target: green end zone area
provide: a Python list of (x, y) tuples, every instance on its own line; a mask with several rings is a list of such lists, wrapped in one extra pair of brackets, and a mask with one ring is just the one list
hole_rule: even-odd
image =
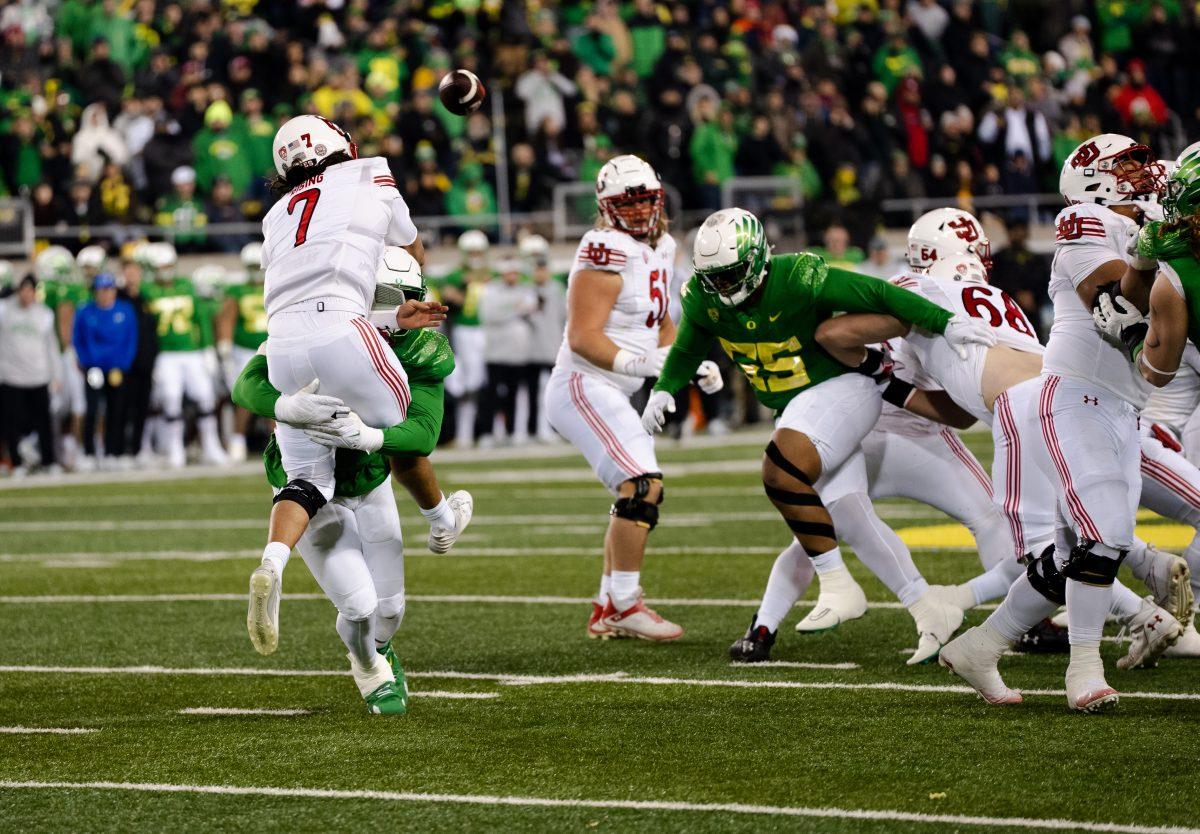
[[(332, 629), (335, 613), (297, 557), (285, 577), (280, 651), (266, 659), (254, 653), (245, 634), (245, 587), (263, 541), (270, 494), (257, 473), (205, 479), (0, 490), (0, 818), (6, 830), (243, 830), (255, 826), (303, 831), (379, 827), (426, 831), (505, 830), (821, 831), (830, 832), (1079, 830), (1077, 823), (1115, 823), (1112, 832), (1190, 827), (1200, 796), (1191, 741), (1200, 716), (1196, 661), (1166, 660), (1157, 670), (1118, 672), (1119, 641), (1104, 644), (1110, 682), (1126, 695), (1115, 716), (1068, 715), (1062, 694), (1031, 694), (1020, 708), (988, 708), (938, 666), (906, 667), (903, 660), (917, 641), (911, 618), (857, 562), (849, 561), (875, 605), (865, 617), (824, 635), (800, 636), (791, 628), (808, 608), (799, 606), (783, 625), (773, 658), (790, 666), (732, 667), (727, 647), (747, 626), (775, 555), (789, 540), (756, 480), (760, 443), (735, 438), (726, 447), (664, 450), (667, 497), (642, 580), (658, 609), (688, 629), (675, 645), (587, 641), (583, 630), (596, 587), (609, 498), (574, 456), (440, 463), (443, 486), (475, 493), (477, 520), (450, 556), (426, 552), (427, 525), (404, 495), (398, 499), (407, 539), (408, 610), (398, 641), (414, 695), (407, 717), (368, 717), (346, 670), (344, 650)], [(963, 582), (979, 569), (968, 534), (937, 512), (910, 502), (886, 501), (880, 513), (903, 534), (930, 583)], [(1065, 656), (1019, 657), (1002, 666), (1009, 684), (1033, 692), (1062, 690)], [(1180, 548), (1193, 532), (1146, 515), (1140, 533), (1161, 546)], [(297, 715), (181, 714), (206, 709), (305, 711)], [(990, 459), (984, 436), (968, 436), (985, 465)], [(26, 733), (26, 729), (95, 729), (74, 734)]]

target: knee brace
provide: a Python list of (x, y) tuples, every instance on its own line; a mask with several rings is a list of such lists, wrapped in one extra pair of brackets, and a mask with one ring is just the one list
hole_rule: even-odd
[(661, 483), (662, 473), (646, 473), (629, 480), (634, 484), (634, 495), (630, 497), (620, 497), (613, 504), (610, 511), (611, 516), (628, 520), (651, 531), (658, 524), (659, 511), (658, 507), (663, 501), (666, 491), (660, 488), (657, 500), (653, 502), (646, 500), (652, 481), (657, 480)]
[(327, 503), (327, 499), (323, 496), (319, 488), (310, 482), (302, 479), (293, 479), (285, 485), (273, 499), (273, 505), (282, 501), (291, 501), (301, 506), (307, 513), (310, 519)]
[(1031, 556), (1026, 563), (1026, 574), (1031, 586), (1048, 600), (1059, 605), (1065, 605), (1065, 578), (1058, 570), (1054, 562), (1054, 548), (1051, 544), (1043, 550), (1040, 556)]
[(1071, 549), (1070, 554), (1061, 571), (1064, 577), (1090, 585), (1103, 587), (1112, 585), (1117, 575), (1120, 566), (1127, 554), (1125, 550), (1118, 551), (1118, 556), (1114, 558), (1094, 552), (1098, 542), (1088, 539), (1082, 539)]

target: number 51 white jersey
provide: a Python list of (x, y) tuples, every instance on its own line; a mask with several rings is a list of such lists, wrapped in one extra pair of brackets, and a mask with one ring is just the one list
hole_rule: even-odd
[[(1041, 355), (1044, 349), (1038, 340), (1034, 329), (1017, 303), (999, 288), (984, 284), (950, 282), (916, 274), (907, 273), (896, 276), (891, 281), (962, 317), (980, 319), (995, 331), (998, 345)], [(981, 345), (967, 345), (968, 358), (964, 362), (944, 338), (930, 334), (925, 334), (914, 328), (904, 339), (898, 352), (904, 364), (915, 365), (927, 377), (932, 378), (957, 403), (986, 425), (992, 425), (992, 414), (984, 403), (981, 388), (988, 347)]]
[(376, 271), (386, 245), (410, 246), (417, 238), (417, 231), (384, 158), (365, 158), (336, 164), (284, 194), (263, 219), (264, 246), (261, 263), (265, 271), (264, 302), (268, 318), (287, 306), (313, 298), (337, 298), (348, 302), (351, 310), (367, 316), (373, 300)]

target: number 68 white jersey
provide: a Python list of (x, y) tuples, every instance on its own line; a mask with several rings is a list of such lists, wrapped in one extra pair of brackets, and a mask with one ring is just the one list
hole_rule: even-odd
[[(610, 271), (621, 275), (622, 287), (602, 332), (618, 346), (635, 354), (648, 354), (658, 348), (660, 325), (667, 315), (669, 284), (674, 267), (676, 244), (670, 235), (664, 234), (654, 247), (616, 229), (592, 229), (585, 234), (576, 252), (568, 282), (568, 295), (572, 289), (576, 272), (584, 270)], [(637, 391), (646, 380), (599, 368), (571, 350), (568, 339), (565, 335), (554, 366), (602, 378), (628, 395)]]
[(365, 158), (336, 164), (284, 194), (263, 219), (264, 244), (261, 264), (265, 271), (264, 302), (268, 318), (283, 308), (308, 299), (333, 297), (345, 300), (362, 315), (369, 313), (374, 295), (375, 276), (385, 245), (409, 246), (417, 239), (417, 231), (384, 158)]
[[(981, 320), (995, 331), (998, 345), (1041, 355), (1044, 351), (1034, 329), (1017, 303), (999, 288), (979, 283), (956, 283), (905, 272), (891, 279), (892, 283), (914, 292), (959, 316)], [(897, 352), (904, 363), (916, 366), (924, 376), (932, 379), (957, 403), (986, 425), (991, 425), (992, 417), (983, 400), (981, 388), (988, 347), (981, 345), (967, 345), (968, 358), (964, 362), (945, 339), (931, 334), (924, 334), (915, 328), (903, 340)]]

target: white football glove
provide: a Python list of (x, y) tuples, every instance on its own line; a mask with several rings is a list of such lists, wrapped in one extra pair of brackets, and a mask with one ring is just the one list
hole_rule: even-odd
[(1123, 297), (1118, 295), (1115, 299), (1108, 293), (1101, 293), (1098, 297), (1092, 316), (1097, 328), (1105, 339), (1119, 347), (1125, 347), (1124, 335), (1128, 328), (1144, 323), (1146, 319), (1134, 306)]
[(714, 394), (722, 390), (724, 383), (718, 365), (710, 360), (704, 360), (698, 367), (696, 374), (695, 382), (703, 394)]
[(619, 349), (613, 360), (613, 371), (620, 374), (636, 377), (654, 378), (660, 374), (669, 348), (659, 348), (647, 354), (637, 354), (624, 349)]
[(347, 448), (372, 453), (382, 448), (384, 437), (383, 430), (365, 425), (353, 410), (344, 414), (307, 426), (304, 431), (310, 439), (320, 444), (334, 448)]
[(982, 322), (971, 319), (956, 316), (946, 325), (943, 336), (961, 359), (965, 360), (969, 357), (965, 346), (975, 344), (990, 347), (996, 345), (996, 336), (993, 330)]
[(676, 409), (674, 397), (664, 391), (653, 391), (650, 396), (641, 418), (642, 425), (649, 435), (653, 435), (664, 427), (667, 413), (674, 413)]
[(315, 380), (294, 394), (280, 396), (275, 405), (275, 416), (277, 421), (296, 427), (303, 427), (339, 416), (344, 416), (349, 411), (346, 405), (340, 398), (313, 393), (318, 389), (319, 380)]

